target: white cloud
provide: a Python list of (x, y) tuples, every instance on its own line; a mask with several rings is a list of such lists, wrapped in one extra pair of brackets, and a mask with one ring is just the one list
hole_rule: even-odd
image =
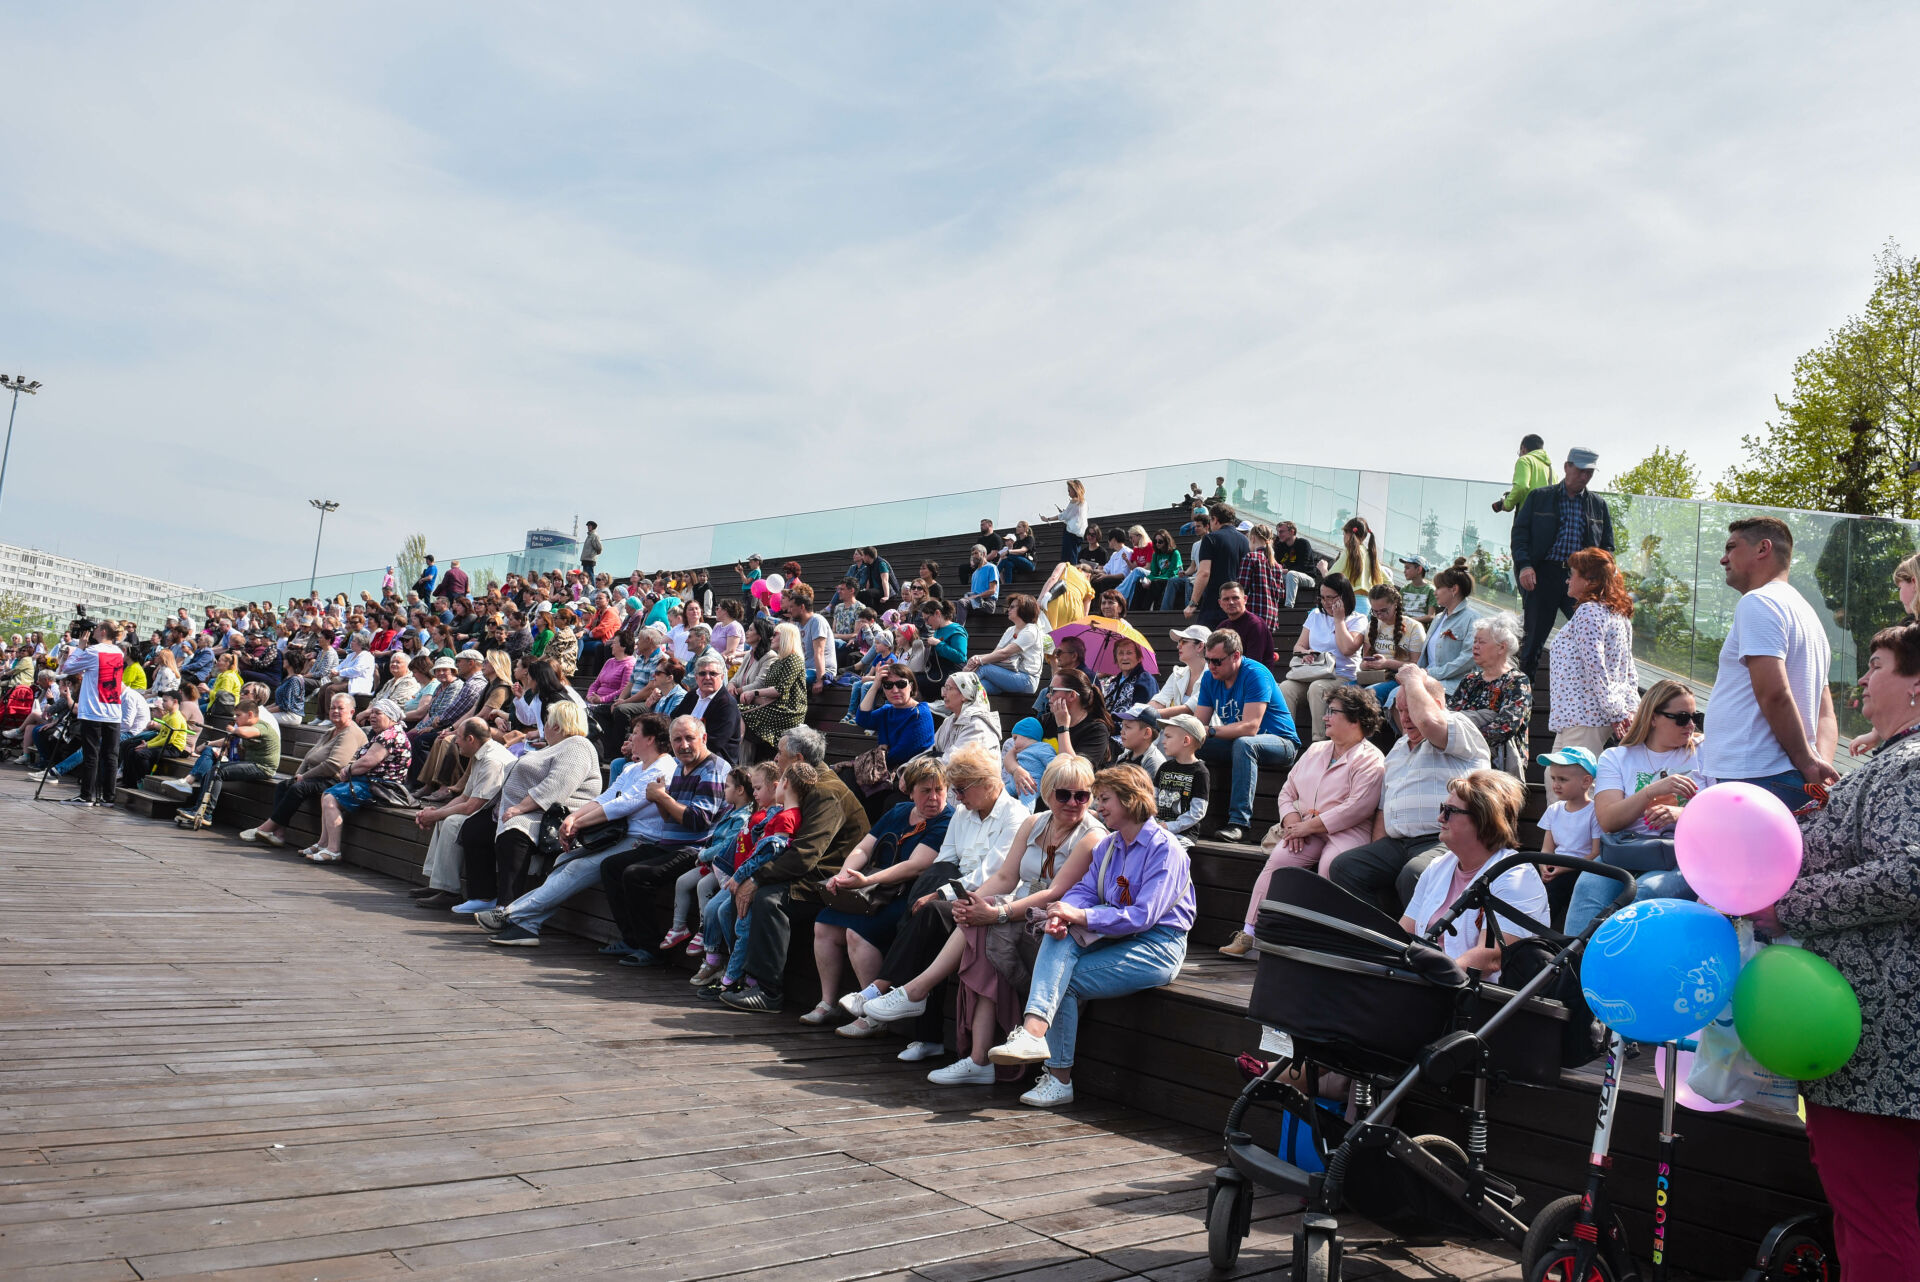
[[(1399, 5), (1304, 13), (1249, 6), (981, 10), (714, 9), (245, 11), (44, 11), (22, 23), (15, 52), (0, 181), (0, 357), (48, 383), (23, 413), (0, 535), (208, 585), (296, 575), (309, 555), (309, 491), (342, 499), (323, 565), (378, 565), (416, 527), (447, 553), (509, 548), (525, 527), (592, 514), (617, 533), (1224, 454), (1499, 478), (1521, 431), (1595, 444), (1622, 467), (1657, 442), (1682, 442), (1717, 473), (1788, 385), (1791, 360), (1864, 300), (1874, 249), (1920, 206), (1920, 178), (1905, 160), (1920, 108), (1901, 61), (1917, 23), (1906, 11)], [(102, 486), (99, 459), (133, 485)]]

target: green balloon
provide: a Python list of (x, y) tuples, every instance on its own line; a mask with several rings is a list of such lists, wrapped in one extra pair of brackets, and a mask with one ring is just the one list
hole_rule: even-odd
[(1856, 1050), (1862, 1034), (1862, 1017), (1857, 997), (1845, 977), (1827, 961), (1800, 947), (1777, 944), (1764, 949), (1741, 970), (1731, 999), (1735, 1028), (1742, 1044), (1765, 1069), (1803, 1083), (1828, 1076), (1843, 1066)]

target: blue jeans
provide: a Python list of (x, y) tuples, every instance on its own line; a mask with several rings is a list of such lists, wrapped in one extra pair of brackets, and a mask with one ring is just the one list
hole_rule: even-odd
[(1021, 556), (1003, 555), (998, 564), (1003, 571), (1016, 570), (1025, 573), (1033, 573), (1035, 569), (1035, 564), (1030, 558)]
[(545, 922), (571, 897), (600, 882), (600, 866), (608, 857), (634, 849), (639, 843), (637, 838), (629, 836), (605, 850), (577, 857), (555, 867), (539, 886), (515, 899), (506, 907), (506, 914), (513, 923), (537, 934)]
[(1133, 602), (1134, 594), (1139, 584), (1148, 579), (1148, 570), (1137, 567), (1129, 570), (1115, 589), (1127, 603), (1130, 608)]
[(1037, 688), (1036, 677), (996, 664), (985, 664), (975, 672), (984, 689), (990, 694), (1022, 695), (1035, 693)]
[(214, 748), (204, 748), (199, 754), (190, 770), (190, 780), (197, 785), (202, 784), (211, 776), (219, 758), (218, 750)]
[(1167, 581), (1163, 593), (1161, 607), (1162, 611), (1171, 611), (1183, 609), (1188, 601), (1192, 584), (1192, 579), (1184, 576), (1177, 576)]
[(1250, 822), (1259, 766), (1290, 767), (1299, 754), (1299, 747), (1295, 742), (1279, 735), (1260, 734), (1225, 740), (1210, 738), (1202, 745), (1200, 755), (1210, 762), (1228, 761), (1231, 769), (1231, 788), (1227, 822), (1229, 826), (1244, 827)]
[(1715, 782), (1743, 782), (1765, 790), (1783, 802), (1790, 811), (1797, 810), (1811, 800), (1805, 789), (1805, 777), (1797, 770), (1789, 770), (1775, 775), (1737, 780), (1720, 779)]
[(1048, 1021), (1049, 1068), (1072, 1068), (1081, 1005), (1085, 1001), (1123, 996), (1170, 983), (1179, 974), (1186, 952), (1187, 932), (1168, 926), (1158, 926), (1134, 936), (1096, 942), (1084, 948), (1070, 936), (1043, 938), (1036, 958), (1025, 1013)]

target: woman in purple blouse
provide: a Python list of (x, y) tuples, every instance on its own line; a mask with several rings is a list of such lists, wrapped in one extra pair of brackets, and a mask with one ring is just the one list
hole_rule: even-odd
[(1153, 784), (1137, 766), (1125, 765), (1099, 771), (1093, 785), (1095, 809), (1112, 834), (1097, 846), (1086, 877), (1046, 910), (1045, 935), (1035, 961), (1024, 1021), (988, 1056), (995, 1064), (1022, 1065), (1044, 1061), (1046, 1069), (1020, 1101), (1033, 1106), (1050, 1107), (1072, 1102), (1071, 1071), (1081, 1002), (1122, 996), (1169, 983), (1176, 977), (1185, 958), (1187, 935), (1196, 916), (1195, 896), (1188, 853), (1155, 818), (1157, 808)]

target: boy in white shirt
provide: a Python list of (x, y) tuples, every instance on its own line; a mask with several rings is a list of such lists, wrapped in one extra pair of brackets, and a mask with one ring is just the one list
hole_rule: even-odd
[[(1538, 762), (1547, 768), (1548, 790), (1555, 799), (1540, 819), (1543, 853), (1592, 858), (1599, 854), (1600, 830), (1592, 798), (1598, 765), (1592, 753), (1584, 747), (1567, 747), (1538, 757)], [(1565, 870), (1551, 866), (1540, 868), (1541, 876), (1549, 881)]]

